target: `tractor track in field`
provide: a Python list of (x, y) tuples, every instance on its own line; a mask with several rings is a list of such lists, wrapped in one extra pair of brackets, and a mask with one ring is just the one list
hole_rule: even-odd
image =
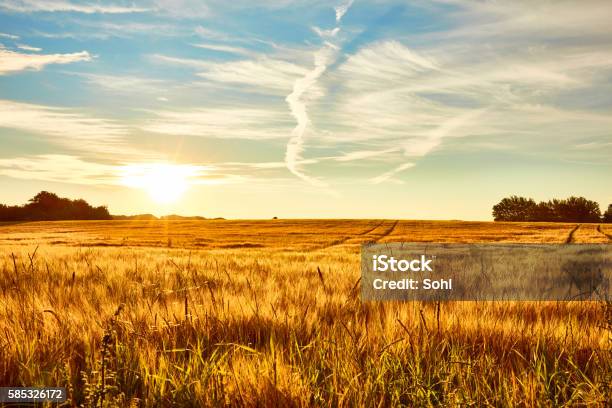
[(393, 225), (380, 236), (373, 242), (377, 243), (384, 238), (391, 235), (392, 233), (395, 229), (399, 222), (399, 220), (396, 220)]
[(382, 220), (382, 221), (372, 228), (363, 232), (360, 233), (355, 236), (361, 236), (366, 235), (372, 232), (382, 225), (384, 222), (384, 220)]
[(576, 231), (580, 228), (581, 224), (577, 224), (576, 226), (572, 228), (572, 229), (569, 233), (564, 243), (567, 244), (574, 243), (575, 241), (574, 235)]
[(384, 220), (382, 220), (372, 228), (366, 230), (357, 234), (348, 236), (342, 238), (332, 242), (329, 244), (311, 249), (310, 251), (324, 250), (327, 249), (344, 244), (351, 239), (356, 237), (363, 236), (369, 234), (384, 224)]
[(597, 231), (603, 235), (608, 238), (608, 240), (612, 241), (612, 234), (609, 234), (603, 231), (602, 226), (601, 224), (597, 226)]

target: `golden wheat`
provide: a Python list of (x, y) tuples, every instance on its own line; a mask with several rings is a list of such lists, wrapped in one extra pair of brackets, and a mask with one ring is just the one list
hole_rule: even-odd
[(192, 221), (53, 222), (0, 225), (0, 384), (18, 386), (66, 386), (72, 406), (314, 406), (463, 406), (606, 405), (610, 396), (610, 347), (610, 305), (594, 302), (410, 302), (362, 303), (359, 297), (359, 243), (368, 241), (461, 242), (610, 242), (605, 229), (583, 224), (570, 236), (573, 224), (443, 222), (378, 220), (228, 221)]

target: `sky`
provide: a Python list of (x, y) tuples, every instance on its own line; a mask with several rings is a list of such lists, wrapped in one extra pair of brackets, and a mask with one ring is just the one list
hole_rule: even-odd
[(105, 206), (114, 214), (178, 214), (233, 218), (380, 218), (491, 220), (491, 207), (503, 197), (515, 194), (542, 200), (579, 195), (597, 201), (604, 210), (612, 201), (612, 7), (609, 1), (338, 0), (219, 1), (211, 0), (84, 1), (70, 0), (0, 0), (0, 203), (22, 204), (42, 189)]

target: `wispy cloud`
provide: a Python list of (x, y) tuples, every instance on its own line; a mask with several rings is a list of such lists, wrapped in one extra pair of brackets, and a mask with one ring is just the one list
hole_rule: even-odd
[(291, 125), (289, 116), (285, 112), (272, 109), (261, 109), (230, 107), (226, 108), (214, 107), (216, 108), (185, 109), (173, 111), (167, 110), (151, 112), (155, 117), (149, 120), (142, 126), (143, 130), (150, 132), (173, 135), (186, 135), (215, 138), (265, 140), (286, 137)]
[(85, 73), (68, 72), (68, 74), (77, 76), (82, 78), (88, 83), (102, 89), (116, 93), (128, 93), (132, 94), (137, 93), (157, 93), (167, 91), (171, 86), (169, 81), (162, 79), (143, 77), (131, 75), (108, 75)]
[(387, 149), (381, 150), (361, 150), (345, 153), (341, 155), (332, 157), (333, 160), (340, 162), (346, 162), (359, 160), (370, 159), (376, 157), (385, 156), (395, 152), (402, 149), (399, 147), (392, 147)]
[[(612, 53), (588, 41), (581, 43), (575, 40), (569, 45), (554, 44), (538, 47), (520, 47), (513, 51), (501, 53), (495, 48), (477, 41), (473, 43), (420, 45), (417, 51), (397, 41), (379, 41), (368, 44), (349, 56), (331, 76), (332, 84), (339, 89), (330, 108), (315, 110), (315, 116), (320, 123), (327, 123), (335, 129), (329, 137), (336, 141), (349, 140), (367, 142), (381, 149), (399, 147), (407, 157), (419, 158), (445, 146), (446, 141), (479, 136), (479, 141), (471, 146), (477, 148), (522, 143), (552, 143), (553, 137), (564, 142), (552, 144), (556, 150), (567, 148), (566, 142), (586, 137), (605, 138), (603, 123), (609, 120), (606, 110), (599, 112), (589, 112), (580, 95), (588, 95), (610, 70)], [(560, 105), (558, 97), (573, 91), (573, 103), (584, 103), (586, 108)], [(387, 173), (373, 179), (379, 183), (393, 178)], [(510, 45), (501, 43), (498, 48), (507, 50)]]
[(139, 188), (146, 188), (147, 184), (155, 181), (153, 174), (167, 170), (172, 172), (174, 176), (183, 181), (188, 185), (202, 185), (234, 183), (243, 181), (249, 177), (236, 174), (224, 173), (222, 169), (210, 165), (158, 162), (151, 161), (143, 163), (139, 162), (125, 162), (103, 163), (91, 161), (79, 156), (63, 154), (44, 154), (42, 155), (23, 156), (5, 159), (0, 159), (0, 175), (18, 179), (86, 185), (128, 186)]
[(90, 14), (100, 13), (103, 14), (119, 14), (143, 12), (149, 9), (130, 6), (126, 7), (117, 5), (92, 3), (91, 2), (83, 3), (78, 3), (69, 1), (57, 0), (4, 0), (0, 2), (0, 8), (8, 11), (24, 13), (41, 12), (72, 12)]
[(19, 44), (18, 43), (17, 48), (26, 51), (34, 52), (38, 52), (42, 51), (42, 48), (35, 47), (23, 44)]
[(303, 172), (299, 163), (301, 161), (304, 148), (304, 137), (309, 121), (306, 104), (303, 98), (306, 93), (316, 84), (318, 79), (325, 71), (335, 54), (335, 48), (330, 45), (327, 45), (315, 54), (315, 67), (302, 78), (297, 79), (294, 84), (292, 93), (287, 96), (286, 100), (289, 106), (291, 113), (297, 121), (297, 125), (293, 130), (286, 149), (285, 159), (288, 169), (294, 174), (304, 180), (312, 184), (319, 185), (325, 185), (321, 181), (307, 175)]
[(126, 128), (110, 120), (93, 117), (73, 109), (53, 107), (23, 103), (6, 100), (0, 100), (0, 127), (34, 133), (47, 138), (51, 142), (74, 150), (87, 151), (91, 153), (111, 153), (132, 154), (135, 152), (126, 148), (124, 138), (128, 132)]
[(1, 33), (0, 31), (0, 38), (5, 38), (13, 40), (18, 40), (20, 38), (19, 36), (6, 33)]
[(322, 29), (316, 26), (313, 26), (312, 29), (319, 37), (324, 38), (330, 38), (334, 37), (339, 33), (340, 29), (339, 27), (334, 27), (336, 28), (325, 30), (327, 29)]
[(26, 180), (35, 180), (86, 185), (115, 184), (119, 184), (118, 171), (118, 167), (113, 165), (90, 162), (84, 160), (76, 156), (57, 154), (18, 157), (6, 159), (0, 159), (0, 175)]
[(8, 73), (26, 70), (42, 70), (46, 65), (53, 64), (67, 64), (82, 61), (91, 61), (92, 57), (87, 51), (65, 54), (26, 54), (0, 48), (0, 75), (4, 75)]
[(399, 173), (415, 166), (415, 163), (404, 163), (389, 171), (378, 176), (371, 178), (370, 182), (374, 184), (379, 184), (387, 181)]
[(250, 56), (254, 55), (254, 52), (250, 50), (244, 48), (232, 46), (215, 44), (203, 43), (196, 43), (191, 45), (195, 47), (209, 50), (214, 51), (226, 53), (239, 55)]
[(302, 75), (307, 71), (303, 68), (290, 62), (275, 59), (265, 58), (266, 57), (255, 60), (246, 60), (214, 64), (209, 64), (204, 71), (198, 73), (198, 76), (216, 82), (231, 83), (239, 85), (247, 85), (252, 87), (274, 92), (283, 92), (291, 89), (296, 77)]
[[(325, 183), (318, 179), (310, 176), (304, 172), (300, 163), (303, 159), (304, 145), (304, 136), (310, 121), (307, 110), (306, 100), (305, 96), (316, 86), (319, 79), (327, 69), (328, 65), (334, 61), (339, 47), (331, 43), (326, 41), (322, 47), (314, 55), (314, 68), (308, 72), (301, 78), (295, 80), (292, 91), (286, 98), (291, 113), (295, 118), (297, 123), (291, 134), (291, 137), (286, 147), (285, 160), (288, 169), (296, 176), (311, 184), (325, 186)], [(352, 3), (351, 0), (336, 8), (336, 21), (338, 25)], [(330, 32), (335, 36), (340, 28), (338, 26)], [(320, 35), (326, 35), (323, 31), (319, 30)]]
[(334, 8), (336, 17), (336, 21), (338, 24), (351, 6), (353, 4), (354, 0), (346, 0), (345, 2)]
[(212, 82), (234, 85), (242, 87), (247, 86), (249, 90), (265, 93), (281, 94), (291, 89), (296, 79), (306, 74), (308, 70), (300, 66), (287, 61), (265, 57), (237, 61), (221, 62), (214, 62), (206, 60), (180, 58), (161, 55), (152, 55), (153, 59), (164, 63), (187, 66), (197, 70), (197, 76)]

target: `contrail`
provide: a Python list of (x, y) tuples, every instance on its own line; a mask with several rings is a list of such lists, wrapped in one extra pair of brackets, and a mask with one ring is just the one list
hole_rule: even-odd
[(292, 115), (296, 118), (297, 124), (292, 132), (292, 136), (287, 145), (285, 159), (287, 167), (293, 174), (312, 184), (319, 185), (323, 185), (320, 181), (304, 174), (297, 164), (302, 160), (303, 146), (303, 137), (309, 122), (306, 105), (301, 97), (315, 84), (318, 79), (325, 71), (334, 51), (328, 44), (315, 54), (315, 68), (309, 72), (302, 78), (296, 80), (294, 84), (293, 91), (286, 99)]
[[(469, 111), (448, 120), (443, 123), (432, 131), (424, 138), (418, 141), (419, 143), (404, 144), (403, 148), (405, 156), (418, 157), (424, 156), (441, 144), (444, 138), (457, 129), (470, 123), (479, 117), (489, 109), (487, 108), (482, 108)], [(400, 165), (394, 169), (370, 179), (371, 183), (378, 184), (386, 181), (398, 173), (408, 169), (414, 167), (415, 163), (406, 163)]]
[(348, 0), (348, 1), (334, 8), (336, 15), (336, 22), (339, 24), (342, 18), (346, 13), (353, 3), (354, 0)]
[[(286, 98), (291, 114), (295, 118), (297, 123), (295, 127), (292, 131), (291, 136), (286, 148), (285, 161), (287, 168), (296, 176), (311, 184), (325, 187), (325, 183), (313, 177), (307, 175), (301, 170), (300, 165), (303, 159), (302, 154), (304, 150), (304, 135), (310, 122), (305, 101), (303, 99), (304, 94), (315, 85), (317, 81), (326, 70), (329, 64), (335, 59), (335, 55), (338, 47), (331, 43), (325, 42), (323, 47), (318, 50), (314, 55), (314, 68), (303, 77), (296, 80), (292, 91)], [(336, 20), (338, 24), (346, 13), (354, 0), (350, 0), (335, 8)], [(337, 27), (332, 31), (334, 35), (341, 29)]]

